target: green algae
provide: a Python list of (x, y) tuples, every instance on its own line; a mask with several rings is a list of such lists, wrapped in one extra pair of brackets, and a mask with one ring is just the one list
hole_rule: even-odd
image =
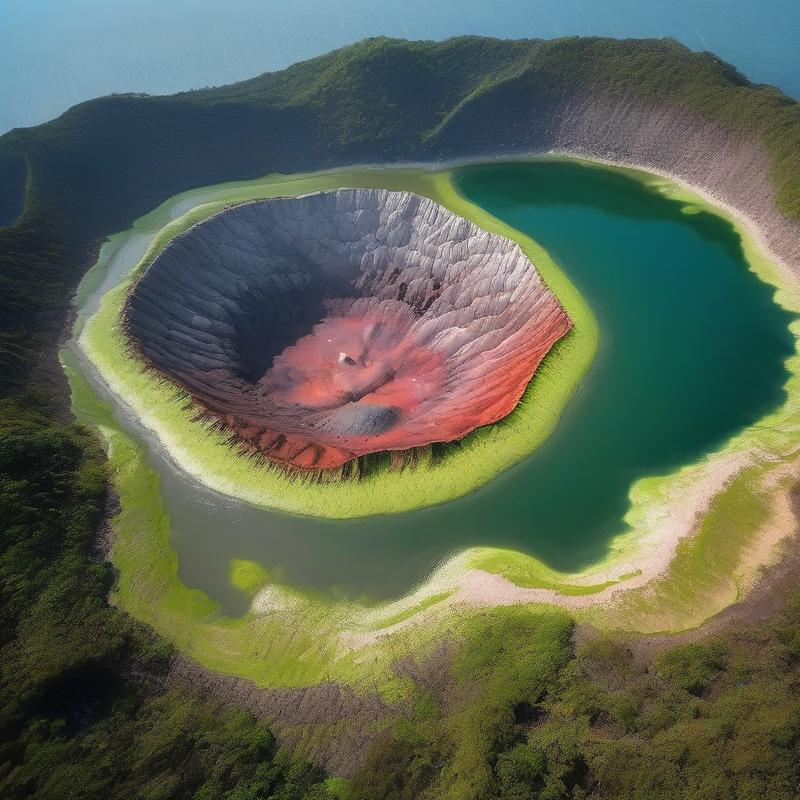
[[(392, 673), (391, 662), (403, 654), (424, 652), (439, 637), (470, 629), (485, 612), (453, 603), (461, 578), (472, 568), (502, 574), (515, 585), (543, 592), (519, 599), (533, 612), (570, 598), (573, 615), (603, 627), (645, 631), (677, 630), (696, 625), (742, 595), (757, 574), (759, 565), (774, 557), (775, 548), (767, 548), (760, 559), (748, 558), (772, 509), (775, 493), (787, 489), (789, 476), (765, 486), (766, 479), (796, 465), (800, 427), (800, 355), (790, 358), (786, 403), (702, 460), (669, 475), (640, 479), (630, 490), (629, 532), (614, 541), (607, 559), (575, 574), (561, 573), (522, 553), (496, 548), (470, 548), (443, 565), (424, 586), (396, 602), (375, 606), (308, 595), (268, 582), (259, 607), (259, 590), (266, 575), (247, 562), (232, 566), (232, 578), (241, 590), (254, 595), (257, 612), (230, 619), (204, 592), (184, 586), (179, 577), (177, 557), (169, 542), (169, 522), (159, 492), (159, 480), (142, 447), (122, 432), (108, 405), (102, 402), (84, 377), (73, 355), (66, 350), (62, 356), (73, 394), (73, 407), (80, 420), (97, 428), (107, 445), (122, 509), (114, 521), (115, 539), (111, 557), (120, 573), (113, 600), (207, 668), (247, 677), (260, 685), (306, 685), (330, 679), (356, 686), (377, 685), (387, 698), (402, 696), (406, 688)], [(696, 531), (680, 540), (662, 572), (639, 588), (635, 581), (648, 577), (648, 546), (654, 517), (699, 480), (706, 469), (744, 455), (745, 467), (734, 469), (704, 509)], [(776, 302), (791, 311), (800, 311), (800, 293), (793, 278), (774, 265), (738, 221), (730, 219), (739, 232), (750, 265), (760, 278), (777, 287)], [(691, 211), (705, 202), (668, 182), (643, 173), (640, 179), (684, 202)], [(437, 188), (459, 214), (466, 208), (448, 183)], [(563, 303), (572, 285), (557, 286), (551, 272), (547, 279)], [(800, 338), (800, 323), (792, 324), (792, 334)], [(592, 602), (599, 592), (603, 603)]]
[[(444, 502), (467, 494), (526, 457), (546, 440), (592, 359), (599, 335), (592, 312), (566, 276), (536, 243), (457, 195), (450, 182), (448, 173), (400, 170), (353, 170), (287, 179), (278, 177), (248, 184), (234, 184), (218, 192), (221, 198), (195, 207), (177, 219), (163, 225), (144, 257), (117, 286), (105, 294), (98, 311), (87, 320), (80, 336), (80, 345), (116, 395), (124, 399), (146, 426), (155, 432), (175, 461), (187, 472), (207, 486), (250, 503), (293, 513), (331, 518), (349, 518), (401, 512)], [(120, 325), (121, 311), (131, 284), (173, 237), (229, 205), (260, 197), (302, 193), (347, 186), (380, 186), (424, 194), (491, 231), (516, 240), (537, 267), (573, 320), (573, 329), (552, 349), (535, 375), (516, 410), (499, 425), (485, 426), (466, 437), (442, 456), (426, 455), (417, 465), (398, 470), (374, 470), (358, 481), (313, 482), (242, 456), (220, 432), (185, 411), (190, 399), (178, 388), (151, 371), (146, 371), (131, 353)], [(162, 206), (139, 229), (165, 223)]]
[(270, 582), (270, 575), (261, 565), (253, 561), (245, 559), (232, 559), (229, 563), (229, 580), (232, 585), (251, 598), (258, 590)]

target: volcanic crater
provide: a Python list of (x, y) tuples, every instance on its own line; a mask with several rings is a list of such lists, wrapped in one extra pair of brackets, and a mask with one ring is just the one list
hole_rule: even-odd
[(349, 188), (294, 198), (267, 199), (234, 206), (187, 230), (166, 246), (130, 290), (123, 318), (129, 339), (149, 365), (190, 394), (198, 412), (224, 428), (240, 444), (283, 466), (305, 470), (335, 469), (360, 456), (383, 451), (401, 451), (459, 439), (477, 427), (498, 421), (514, 409), (542, 359), (571, 326), (568, 316), (517, 243), (481, 229), (429, 199), (411, 193)]

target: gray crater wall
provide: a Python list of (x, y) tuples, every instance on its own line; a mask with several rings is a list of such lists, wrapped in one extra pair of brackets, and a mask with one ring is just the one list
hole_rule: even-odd
[(227, 209), (175, 238), (153, 262), (132, 289), (124, 312), (128, 333), (149, 363), (188, 391), (200, 405), (248, 445), (274, 459), (297, 467), (332, 468), (367, 452), (404, 449), (460, 438), (477, 426), (495, 421), (513, 410), (545, 352), (570, 328), (568, 317), (518, 244), (483, 230), (432, 201), (407, 192), (355, 189), (252, 202)]
[(514, 93), (505, 98), (491, 97), (491, 103), (507, 103), (519, 109), (512, 124), (498, 125), (498, 116), (477, 102), (442, 129), (437, 139), (437, 154), (445, 157), (513, 154), (555, 151), (624, 163), (665, 172), (691, 183), (751, 219), (758, 225), (771, 249), (800, 276), (800, 222), (789, 219), (777, 209), (771, 177), (771, 161), (762, 144), (754, 138), (736, 134), (699, 114), (680, 107), (647, 102), (640, 97), (614, 95), (600, 89), (588, 94), (567, 93), (537, 101), (524, 100)]
[(266, 369), (273, 358), (324, 314), (322, 298), (365, 296), (388, 300), (398, 298), (417, 311), (428, 311), (437, 302), (429, 317), (449, 313), (453, 324), (468, 321), (473, 301), (480, 297), (501, 309), (508, 306), (511, 288), (523, 284), (536, 296), (544, 285), (516, 243), (482, 230), (430, 200), (406, 192), (354, 189), (247, 203), (229, 209), (196, 226), (170, 243), (136, 284), (127, 302), (126, 315), (129, 331), (149, 359), (161, 369), (189, 379), (196, 369), (208, 374), (220, 368), (241, 379), (258, 379), (247, 359), (253, 340), (269, 354), (261, 358)]

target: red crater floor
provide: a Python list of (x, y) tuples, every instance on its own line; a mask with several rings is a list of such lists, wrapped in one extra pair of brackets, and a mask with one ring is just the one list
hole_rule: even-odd
[(128, 332), (151, 363), (190, 393), (202, 412), (224, 426), (234, 439), (274, 461), (298, 469), (330, 470), (368, 453), (403, 450), (460, 439), (476, 428), (499, 421), (514, 409), (547, 351), (571, 328), (569, 318), (520, 249), (510, 241), (481, 230), (430, 201), (409, 194), (364, 190), (344, 190), (290, 201), (268, 201), (234, 208), (194, 229), (160, 256), (133, 290), (127, 309)]

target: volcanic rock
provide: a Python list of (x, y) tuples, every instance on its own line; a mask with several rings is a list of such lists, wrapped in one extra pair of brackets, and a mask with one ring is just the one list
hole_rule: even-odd
[(225, 427), (236, 440), (274, 461), (301, 469), (332, 469), (367, 453), (402, 450), (459, 439), (477, 427), (498, 421), (513, 410), (545, 354), (570, 327), (570, 319), (517, 244), (478, 227), (428, 199), (410, 193), (357, 189), (253, 202), (229, 208), (176, 237), (153, 262), (130, 292), (125, 311), (127, 333), (149, 364), (189, 393), (201, 412)]

